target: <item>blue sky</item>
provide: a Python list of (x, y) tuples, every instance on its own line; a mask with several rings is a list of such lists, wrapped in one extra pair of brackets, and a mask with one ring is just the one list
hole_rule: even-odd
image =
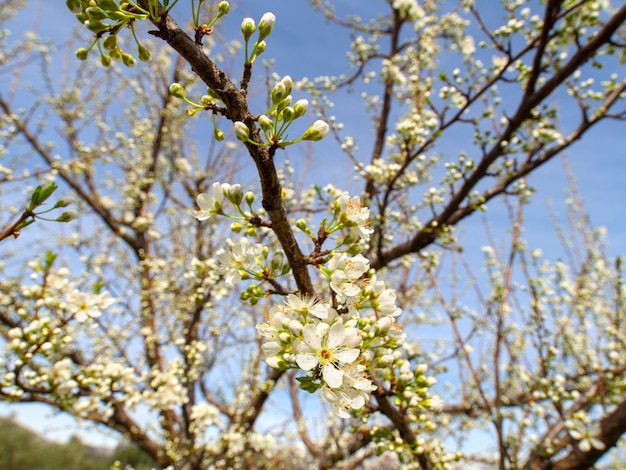
[[(234, 5), (224, 22), (228, 37), (237, 37), (242, 17), (249, 16), (257, 20), (267, 11), (275, 12), (277, 19), (274, 32), (267, 41), (268, 47), (261, 59), (275, 58), (275, 71), (280, 75), (290, 74), (295, 80), (305, 77), (343, 73), (348, 62), (345, 55), (350, 42), (346, 29), (329, 24), (321, 14), (312, 10), (306, 2), (287, 0), (242, 1), (240, 6)], [(608, 227), (609, 252), (613, 254), (626, 254), (626, 214), (622, 201), (626, 195), (623, 179), (626, 172), (626, 154), (624, 142), (624, 125), (620, 123), (609, 123), (592, 130), (578, 143), (568, 151), (567, 156), (593, 224)], [(557, 158), (540, 169), (529, 180), (538, 191), (533, 200), (532, 210), (527, 212), (526, 237), (531, 247), (540, 248), (558, 258), (560, 250), (549, 222), (546, 201), (551, 201), (555, 212), (561, 219), (565, 215), (564, 196), (568, 184), (562, 166), (561, 160)], [(23, 35), (20, 30), (37, 24), (42, 37), (61, 43), (65, 36), (77, 23), (71, 14), (58, 2), (34, 2), (15, 23), (13, 34), (15, 40)], [(357, 137), (366, 159), (368, 144), (372, 138), (369, 119), (364, 111), (357, 93), (338, 96), (333, 112), (345, 126), (345, 134)], [(347, 158), (337, 158), (339, 151), (336, 145), (329, 141), (315, 146), (313, 176), (319, 180), (323, 178), (334, 184), (361, 187), (351, 181), (345, 182), (345, 173), (352, 174), (352, 165)], [(26, 405), (14, 408), (1, 405), (0, 412), (5, 415), (15, 409), (21, 422), (37, 423), (36, 428), (57, 439), (67, 438), (74, 427), (70, 419), (56, 416), (47, 407)], [(472, 232), (482, 230), (481, 216), (474, 216), (460, 224), (461, 232), (466, 234), (466, 249), (471, 259), (482, 260), (480, 245), (484, 243), (480, 237), (471, 237)], [(379, 11), (380, 2), (353, 0), (337, 1), (340, 14), (358, 8), (363, 17)], [(497, 233), (504, 233), (508, 226), (498, 205), (494, 205), (487, 215)], [(182, 0), (173, 15), (178, 19), (183, 19), (186, 2)], [(84, 434), (80, 434), (93, 442), (114, 442), (94, 434)], [(8, 77), (0, 75), (0, 86), (5, 88)], [(27, 81), (37, 82), (37, 77), (23, 77)], [(289, 156), (295, 161), (298, 156), (295, 152)], [(296, 94), (294, 99), (307, 96)]]

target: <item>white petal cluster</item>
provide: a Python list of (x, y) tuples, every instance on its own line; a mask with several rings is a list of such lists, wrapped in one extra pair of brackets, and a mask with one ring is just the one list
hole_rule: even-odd
[(246, 238), (241, 238), (236, 242), (227, 250), (223, 250), (219, 252), (218, 267), (219, 272), (223, 275), (227, 285), (233, 286), (239, 283), (243, 278), (248, 276), (257, 269), (262, 252), (262, 246), (259, 244), (253, 244)]
[(355, 240), (369, 241), (370, 235), (374, 231), (370, 227), (370, 219), (369, 221), (370, 212), (369, 208), (363, 206), (358, 196), (350, 198), (349, 194), (344, 191), (338, 199), (336, 204), (338, 206), (342, 216), (345, 220), (345, 224), (350, 230), (351, 234)]

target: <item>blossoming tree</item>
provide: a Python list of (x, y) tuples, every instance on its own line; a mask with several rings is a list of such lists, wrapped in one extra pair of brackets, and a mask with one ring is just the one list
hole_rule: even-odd
[[(4, 34), (2, 64), (17, 79), (0, 95), (2, 152), (3, 214), (9, 214), (0, 238), (5, 251), (0, 288), (0, 330), (4, 352), (0, 359), (0, 399), (9, 402), (37, 402), (120, 433), (152, 457), (159, 468), (441, 468), (588, 468), (609, 452), (626, 430), (626, 336), (621, 263), (603, 253), (603, 235), (583, 220), (564, 243), (569, 262), (552, 262), (523, 242), (523, 218), (533, 192), (525, 177), (569, 148), (594, 126), (625, 119), (626, 80), (618, 67), (626, 58), (626, 8), (599, 1), (494, 2), (379, 1), (379, 17), (341, 16), (330, 2), (311, 1), (314, 10), (353, 32), (348, 75), (311, 79), (269, 75), (260, 61), (280, 38), (280, 17), (241, 18), (240, 31), (219, 28), (234, 13), (227, 1), (68, 0), (65, 14), (79, 19), (83, 35), (72, 46), (77, 54), (58, 82), (46, 59), (39, 68), (43, 81), (26, 96), (18, 84), (30, 57), (50, 57), (50, 47), (35, 36), (13, 45)], [(486, 285), (481, 285), (464, 255), (455, 226), (499, 200), (510, 210), (510, 247), (485, 242)], [(355, 181), (347, 187), (297, 178), (286, 151), (317, 159), (317, 141), (336, 139), (336, 152), (354, 167)], [(361, 86), (374, 133), (371, 147), (360, 149), (349, 126), (331, 117), (333, 95)], [(62, 228), (41, 241), (40, 250), (20, 244), (38, 232)], [(17, 8), (33, 8), (26, 1), (0, 4), (7, 21)], [(427, 327), (444, 341), (432, 347), (422, 341)], [(571, 198), (572, 221), (583, 213), (578, 198)], [(445, 275), (462, 264), (466, 282)], [(561, 123), (558, 104), (577, 111)], [(443, 142), (454, 134), (461, 143), (453, 152)], [(253, 78), (267, 76), (262, 99)], [(469, 302), (467, 285), (477, 293)]]

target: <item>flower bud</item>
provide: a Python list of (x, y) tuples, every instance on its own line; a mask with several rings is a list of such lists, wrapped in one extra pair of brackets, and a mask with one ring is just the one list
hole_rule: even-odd
[(240, 121), (236, 121), (234, 124), (234, 129), (236, 138), (241, 141), (245, 142), (249, 140), (249, 129), (244, 123)]
[(266, 49), (266, 45), (265, 41), (259, 41), (261, 42), (257, 42), (254, 46), (254, 51), (253, 51), (255, 56), (261, 55), (265, 50)]
[(101, 56), (101, 62), (103, 66), (107, 67), (109, 66), (111, 62), (111, 58), (109, 55), (103, 54)]
[(293, 106), (293, 108), (295, 112), (295, 118), (297, 118), (302, 116), (307, 113), (308, 105), (308, 100), (306, 99), (299, 99)]
[(68, 222), (77, 218), (78, 218), (79, 214), (78, 211), (72, 209), (66, 212), (64, 212), (58, 217), (55, 220), (59, 222)]
[(292, 90), (293, 84), (292, 78), (288, 75), (287, 75), (283, 77), (280, 82), (284, 85), (287, 91), (287, 94), (290, 94)]
[(85, 48), (78, 48), (75, 53), (78, 60), (85, 60), (88, 58), (89, 50)]
[(230, 186), (229, 191), (225, 195), (229, 201), (230, 201), (236, 206), (240, 205), (243, 198), (243, 193), (242, 188), (240, 184), (234, 184)]
[(286, 87), (282, 82), (278, 82), (274, 87), (272, 90), (271, 95), (272, 99), (272, 103), (275, 104), (281, 101), (287, 96), (290, 94), (287, 91)]
[(115, 35), (108, 35), (108, 36), (104, 38), (102, 43), (105, 50), (112, 50), (116, 48), (117, 46), (117, 36)]
[(138, 45), (138, 57), (141, 61), (146, 62), (150, 60), (151, 54), (149, 50), (145, 47), (141, 45)]
[(250, 206), (252, 205), (255, 199), (255, 194), (249, 191), (245, 193), (244, 198), (247, 204)]
[(173, 96), (177, 98), (184, 99), (185, 95), (184, 94), (184, 90), (181, 84), (175, 82), (170, 85), (169, 89), (169, 93)]
[(281, 250), (277, 250), (273, 255), (270, 262), (271, 270), (274, 271), (281, 269), (284, 264), (285, 259), (285, 255), (283, 251)]
[(251, 18), (244, 18), (241, 24), (241, 30), (243, 34), (245, 42), (246, 41), (247, 42), (252, 34), (256, 31), (256, 26), (254, 20)]
[(282, 112), (282, 120), (286, 122), (289, 122), (295, 119), (296, 115), (296, 114), (293, 107), (287, 106)]
[(231, 231), (235, 233), (240, 233), (241, 231), (244, 227), (243, 225), (237, 222), (233, 222), (231, 225)]
[(133, 56), (127, 53), (122, 53), (122, 60), (125, 66), (131, 67), (135, 65), (136, 63), (136, 61)]
[(258, 123), (261, 128), (264, 132), (267, 132), (272, 129), (273, 123), (271, 119), (268, 116), (264, 115), (260, 115), (258, 119)]
[(218, 12), (220, 16), (221, 16), (225, 15), (229, 13), (229, 8), (230, 6), (228, 2), (226, 1), (221, 1), (218, 5)]
[(270, 35), (273, 29), (275, 22), (276, 18), (274, 14), (270, 12), (264, 14), (259, 22), (259, 41), (263, 40), (266, 37)]
[(308, 128), (302, 136), (301, 139), (306, 140), (318, 141), (324, 138), (328, 134), (329, 130), (329, 125), (325, 122), (321, 120), (317, 120)]
[(224, 140), (224, 132), (219, 129), (216, 126), (214, 129), (214, 137), (216, 141), (221, 142)]
[(98, 6), (102, 9), (106, 11), (115, 11), (119, 9), (119, 6), (115, 0), (99, 0), (98, 2)]

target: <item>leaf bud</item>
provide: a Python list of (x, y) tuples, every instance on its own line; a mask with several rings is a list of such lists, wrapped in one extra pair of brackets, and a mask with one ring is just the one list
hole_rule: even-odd
[(328, 134), (329, 130), (329, 125), (325, 122), (321, 120), (317, 120), (308, 128), (302, 136), (300, 140), (305, 140), (318, 141), (324, 138)]
[(234, 124), (234, 129), (236, 138), (241, 141), (245, 142), (249, 140), (249, 134), (250, 130), (249, 129), (244, 123), (240, 121), (236, 121)]
[(243, 34), (245, 41), (247, 42), (251, 36), (256, 30), (256, 25), (253, 19), (251, 18), (244, 18), (241, 24), (241, 30)]
[(185, 95), (184, 94), (184, 90), (181, 84), (175, 82), (170, 85), (169, 89), (169, 93), (173, 96), (177, 98), (184, 99)]
[(263, 40), (266, 37), (270, 35), (273, 29), (275, 22), (276, 18), (274, 14), (270, 12), (266, 12), (262, 17), (259, 22), (259, 41)]

